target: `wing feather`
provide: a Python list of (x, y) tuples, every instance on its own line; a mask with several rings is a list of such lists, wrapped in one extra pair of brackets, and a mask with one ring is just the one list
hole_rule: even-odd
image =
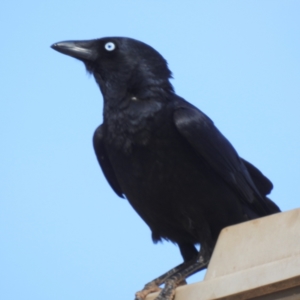
[(95, 152), (97, 159), (106, 178), (111, 187), (119, 197), (124, 198), (123, 192), (119, 184), (116, 176), (112, 166), (109, 160), (105, 146), (103, 136), (103, 125), (100, 125), (95, 131), (93, 138), (93, 144)]

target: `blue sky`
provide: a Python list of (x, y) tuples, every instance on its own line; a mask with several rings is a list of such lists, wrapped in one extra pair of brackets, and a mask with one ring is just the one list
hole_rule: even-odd
[[(1, 53), (0, 124), (1, 147), (0, 172), (0, 298), (5, 300), (18, 299), (42, 300), (90, 299), (133, 299), (133, 294), (148, 281), (181, 262), (178, 249), (170, 243), (152, 245), (150, 231), (125, 200), (119, 199), (110, 188), (103, 176), (94, 156), (91, 140), (94, 130), (102, 121), (102, 97), (92, 77), (87, 75), (82, 63), (49, 49), (53, 42), (72, 39), (88, 39), (109, 36), (126, 36), (141, 40), (156, 48), (168, 61), (174, 76), (173, 84), (177, 93), (209, 115), (242, 156), (254, 164), (271, 179), (275, 187), (270, 197), (284, 210), (289, 210), (300, 206), (298, 191), (300, 175), (300, 120), (299, 116), (300, 104), (300, 37), (299, 1), (260, 1), (179, 1), (175, 0), (151, 1), (92, 1), (2, 1), (0, 8)], [(190, 280), (192, 282), (201, 279), (201, 273)]]

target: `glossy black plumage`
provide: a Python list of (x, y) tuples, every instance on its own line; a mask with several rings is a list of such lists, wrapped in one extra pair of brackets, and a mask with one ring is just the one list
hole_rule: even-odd
[[(185, 262), (192, 260), (198, 254), (194, 245), (201, 244), (201, 255), (207, 264), (221, 229), (227, 226), (280, 211), (276, 205), (265, 196), (272, 190), (272, 184), (261, 172), (248, 162), (240, 158), (234, 148), (204, 113), (180, 97), (176, 95), (169, 80), (171, 75), (166, 62), (160, 54), (148, 45), (132, 39), (112, 37), (89, 41), (74, 41), (57, 43), (52, 46), (55, 50), (82, 60), (85, 64), (88, 71), (93, 74), (101, 90), (104, 100), (104, 122), (95, 131), (93, 142), (96, 156), (109, 184), (118, 196), (127, 198), (132, 206), (151, 229), (154, 242), (164, 239), (177, 243)], [(196, 268), (191, 271), (186, 272), (184, 277), (190, 274), (200, 268)], [(167, 299), (167, 295), (160, 298)]]

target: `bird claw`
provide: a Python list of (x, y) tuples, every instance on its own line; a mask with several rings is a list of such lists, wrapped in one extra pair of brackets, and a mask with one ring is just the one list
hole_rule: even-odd
[(178, 285), (175, 280), (167, 280), (165, 284), (165, 286), (160, 293), (157, 298), (154, 299), (156, 300), (173, 300), (175, 295), (175, 290)]
[(150, 282), (144, 286), (143, 290), (139, 291), (135, 294), (135, 300), (144, 300), (147, 296), (149, 294), (155, 292), (161, 291), (161, 287), (160, 289), (159, 286), (153, 282)]

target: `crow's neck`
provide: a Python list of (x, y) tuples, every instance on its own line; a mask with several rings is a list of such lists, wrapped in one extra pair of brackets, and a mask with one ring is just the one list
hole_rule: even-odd
[(172, 86), (169, 84), (155, 84), (147, 82), (148, 83), (144, 85), (140, 83), (139, 87), (125, 85), (123, 86), (118, 85), (114, 88), (110, 85), (111, 88), (106, 91), (103, 95), (104, 101), (104, 109), (103, 114), (106, 131), (106, 141), (115, 147), (127, 153), (131, 153), (133, 145), (147, 145), (151, 135), (149, 131), (154, 126), (153, 119), (160, 115), (163, 108), (170, 101), (171, 101), (174, 94)]
[(127, 107), (131, 101), (147, 101), (155, 99), (159, 101), (162, 99), (168, 99), (170, 94), (175, 93), (172, 86), (168, 79), (163, 80), (161, 79), (154, 79), (148, 78), (144, 79), (135, 77), (134, 80), (129, 80), (125, 82), (120, 81), (116, 78), (115, 80), (110, 80), (105, 82), (95, 76), (97, 82), (103, 95), (105, 108), (110, 110), (121, 109)]

